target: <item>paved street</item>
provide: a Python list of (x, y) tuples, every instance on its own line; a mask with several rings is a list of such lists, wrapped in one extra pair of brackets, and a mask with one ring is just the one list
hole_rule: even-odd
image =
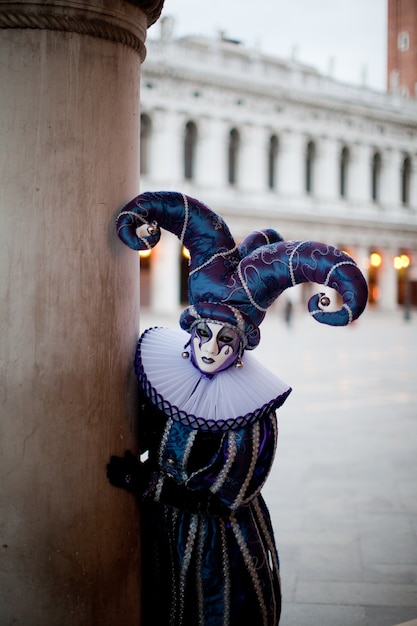
[[(264, 491), (273, 521), (280, 555), (283, 592), (283, 610), (280, 626), (394, 626), (417, 619), (417, 312), (413, 312), (411, 320), (405, 321), (400, 313), (383, 314), (369, 310), (351, 327), (333, 328), (318, 324), (304, 311), (297, 311), (290, 327), (286, 327), (280, 310), (270, 310), (261, 326), (262, 340), (254, 355), (293, 387), (293, 392), (278, 413), (280, 433), (277, 457)], [(176, 327), (177, 319), (159, 320), (143, 314), (141, 328), (159, 323)]]

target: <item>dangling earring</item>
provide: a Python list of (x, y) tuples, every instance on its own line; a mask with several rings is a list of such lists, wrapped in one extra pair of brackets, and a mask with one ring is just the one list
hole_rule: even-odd
[(185, 345), (184, 348), (183, 353), (182, 351), (181, 355), (183, 359), (188, 359), (189, 357), (190, 356), (188, 350), (187, 352), (187, 347), (190, 345), (191, 341), (190, 339)]
[(244, 350), (241, 343), (239, 350), (239, 351), (237, 360), (235, 364), (235, 368), (240, 369), (244, 366), (244, 364), (241, 359), (243, 355)]

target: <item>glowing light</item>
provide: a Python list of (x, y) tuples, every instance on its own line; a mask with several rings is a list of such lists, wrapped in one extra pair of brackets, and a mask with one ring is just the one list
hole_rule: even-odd
[(394, 268), (398, 270), (409, 267), (410, 263), (410, 258), (409, 256), (405, 254), (401, 254), (401, 255), (395, 257), (393, 262), (394, 266)]
[(182, 248), (182, 253), (183, 257), (189, 260), (191, 259), (191, 255), (188, 249), (184, 246)]
[(375, 268), (380, 267), (380, 266), (382, 262), (382, 258), (380, 254), (376, 252), (372, 252), (370, 256), (370, 262), (371, 266)]
[(402, 268), (402, 262), (400, 256), (396, 256), (393, 261), (394, 267), (397, 271), (398, 270)]
[(400, 257), (400, 258), (402, 262), (402, 267), (407, 268), (410, 264), (410, 260), (409, 256), (405, 254), (401, 254)]
[(143, 250), (139, 251), (139, 257), (144, 259), (149, 257), (151, 254), (152, 250), (150, 249), (145, 249), (147, 250)]

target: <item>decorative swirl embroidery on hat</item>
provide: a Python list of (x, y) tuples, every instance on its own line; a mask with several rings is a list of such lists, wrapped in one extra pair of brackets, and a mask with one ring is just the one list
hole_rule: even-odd
[(323, 284), (324, 286), (328, 286), (331, 274), (338, 268), (344, 265), (351, 265), (356, 267), (356, 263), (352, 261), (342, 261), (340, 262), (335, 264), (331, 267)]
[[(305, 242), (301, 241), (298, 245), (294, 247), (290, 255), (289, 260), (289, 272), (292, 286), (296, 286), (297, 284), (295, 277), (293, 265), (293, 259), (294, 255), (297, 251)], [(288, 242), (291, 243), (293, 242)]]
[(200, 265), (189, 272), (189, 276), (190, 276), (206, 267), (212, 263), (216, 258), (221, 258), (219, 257), (225, 258), (238, 250), (236, 244), (234, 247), (230, 249), (223, 252), (218, 252), (213, 255), (206, 261)]
[(130, 226), (130, 224), (125, 222), (121, 222), (119, 225), (119, 218), (127, 215), (132, 217), (133, 219), (133, 223), (137, 224), (135, 223), (138, 221), (142, 222), (142, 224), (148, 224), (148, 222), (143, 216), (136, 212), (131, 211), (127, 211), (125, 210), (120, 213), (118, 217), (117, 230), (118, 235), (122, 229)]
[(264, 312), (268, 311), (268, 307), (265, 308), (260, 306), (259, 304), (255, 302), (249, 289), (243, 277), (241, 266), (241, 264), (240, 263), (237, 269), (237, 270), (240, 281), (247, 295), (248, 299), (253, 306), (258, 310)]
[[(196, 305), (197, 317), (190, 311), (182, 313), (180, 320), (181, 327), (189, 333), (193, 322), (198, 316), (213, 319), (209, 305), (200, 308), (199, 303), (226, 304), (239, 310), (243, 316), (244, 325), (237, 325), (246, 337), (245, 349), (250, 350), (258, 345), (260, 338), (259, 326), (262, 322), (269, 307), (287, 288), (307, 282), (329, 285), (338, 292), (342, 299), (342, 306), (336, 311), (317, 310), (319, 306), (315, 295), (309, 300), (308, 308), (318, 322), (336, 326), (349, 324), (361, 315), (367, 303), (368, 291), (366, 280), (357, 265), (348, 254), (330, 245), (312, 241), (285, 241), (277, 231), (269, 229), (255, 231), (237, 245), (223, 219), (200, 201), (179, 192), (144, 192), (128, 204), (118, 217), (117, 226), (119, 235), (124, 242), (135, 250), (156, 246), (159, 240), (159, 228), (163, 228), (177, 235), (181, 243), (188, 247), (191, 257), (188, 282), (189, 305)], [(139, 222), (155, 225), (148, 237), (138, 237), (134, 226)], [(234, 324), (234, 314), (227, 320), (227, 314), (219, 309), (220, 321)]]

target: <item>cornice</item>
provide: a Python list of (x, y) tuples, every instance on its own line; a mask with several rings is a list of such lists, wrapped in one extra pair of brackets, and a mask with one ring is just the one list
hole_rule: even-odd
[[(378, 232), (380, 237), (387, 234), (414, 238), (417, 234), (417, 223), (412, 214), (408, 215), (409, 219), (401, 222), (397, 221), (382, 210), (378, 216), (361, 215), (357, 213), (353, 220), (352, 215), (337, 215), (322, 211), (311, 212), (292, 210), (291, 212), (283, 210), (278, 203), (273, 210), (263, 209), (262, 214), (264, 219), (268, 218), (271, 225), (278, 222), (282, 225), (287, 222), (295, 222), (297, 226), (302, 225), (313, 227), (317, 225), (334, 228), (340, 228), (344, 231), (351, 230), (351, 234), (360, 228), (360, 232)], [(221, 211), (222, 216), (231, 220), (236, 218), (243, 220), (257, 215), (253, 210), (253, 206), (249, 205), (245, 211), (240, 203), (239, 206), (222, 206)]]
[(338, 98), (322, 93), (314, 93), (290, 86), (286, 87), (278, 84), (263, 84), (259, 82), (253, 82), (239, 75), (228, 75), (218, 74), (214, 71), (199, 71), (193, 67), (170, 65), (149, 59), (142, 70), (142, 81), (154, 76), (160, 79), (166, 79), (173, 83), (176, 81), (194, 83), (211, 88), (216, 88), (224, 92), (237, 92), (243, 96), (262, 98), (266, 101), (278, 103), (284, 105), (306, 107), (310, 112), (314, 109), (339, 114), (356, 116), (368, 121), (397, 125), (401, 127), (416, 129), (417, 125), (416, 118), (408, 114), (400, 107), (374, 105), (370, 102), (364, 102)]

